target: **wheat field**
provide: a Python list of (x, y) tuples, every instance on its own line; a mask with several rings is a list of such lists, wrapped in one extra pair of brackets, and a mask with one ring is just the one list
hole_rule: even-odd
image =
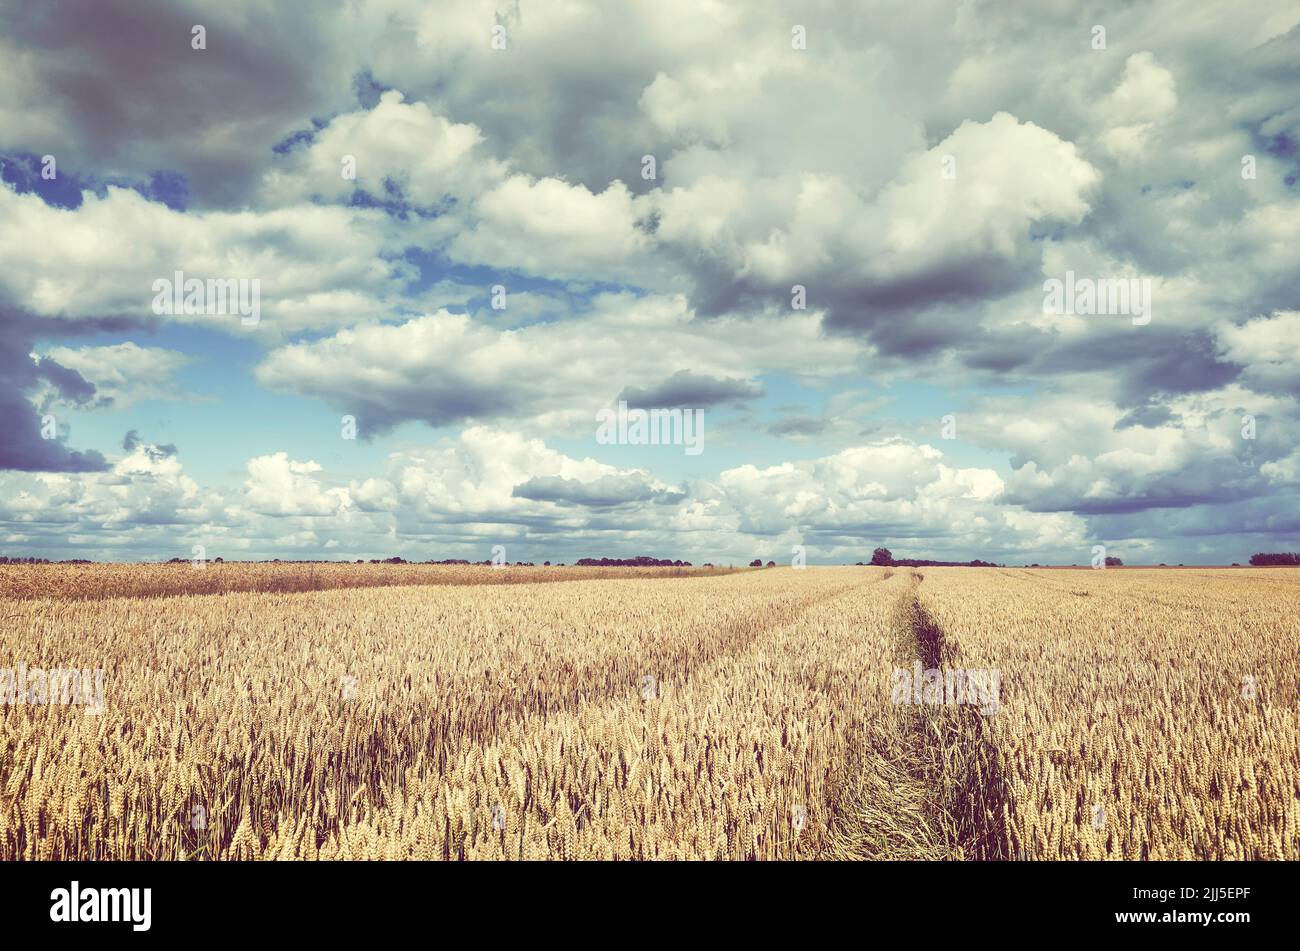
[(487, 572), (482, 565), (415, 563), (282, 563), (278, 562), (232, 563), (206, 561), (200, 570), (188, 562), (152, 564), (0, 564), (0, 601), (37, 599), (98, 600), (114, 597), (156, 597), (238, 592), (289, 592), (412, 585), (507, 584), (633, 577), (696, 577), (727, 573), (733, 569), (709, 567), (663, 567), (539, 566), (502, 564)]
[[(6, 566), (0, 573), (6, 702), (0, 708), (0, 859), (115, 859), (1295, 859), (1300, 857), (1300, 660), (1297, 656), (1300, 572), (1287, 569), (1123, 570), (787, 568), (735, 571), (389, 566), (218, 565), (201, 572), (174, 566)], [(34, 693), (40, 670), (103, 671), (96, 704)], [(900, 686), (914, 671), (967, 671), (967, 696)]]

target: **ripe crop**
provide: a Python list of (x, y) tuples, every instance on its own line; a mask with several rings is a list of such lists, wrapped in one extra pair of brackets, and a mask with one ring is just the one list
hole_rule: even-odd
[(1300, 616), (1300, 573), (1284, 570), (969, 571), (927, 568), (919, 599), (943, 632), (956, 666), (998, 666), (1002, 672), (1002, 706), (983, 742), (988, 772), (1000, 786), (1006, 810), (988, 821), (985, 846), (1002, 854), (1033, 859), (1300, 859), (1300, 658), (1297, 654), (1296, 618)]
[(649, 567), (545, 566), (504, 565), (487, 570), (481, 565), (453, 564), (249, 563), (206, 562), (200, 570), (188, 562), (160, 564), (66, 564), (0, 565), (0, 600), (54, 599), (69, 600), (96, 600), (113, 597), (152, 597), (244, 592), (288, 592), (413, 585), (506, 584), (610, 578), (647, 577), (695, 577), (727, 573), (730, 569), (706, 567)]
[[(210, 566), (202, 573), (183, 566), (100, 566), (101, 589), (78, 596), (94, 569), (7, 567), (2, 669), (102, 671), (102, 710), (11, 690), (0, 710), (0, 859), (956, 858), (1297, 858), (1300, 811), (1300, 746), (1294, 625), (1300, 589), (1287, 569), (1188, 572), (834, 568), (682, 575), (674, 569), (496, 569), (484, 566)], [(968, 671), (968, 697), (910, 686), (912, 668)], [(181, 582), (225, 578), (223, 593), (188, 593)]]

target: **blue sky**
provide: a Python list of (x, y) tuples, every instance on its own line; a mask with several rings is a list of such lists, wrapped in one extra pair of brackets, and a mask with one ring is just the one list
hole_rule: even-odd
[[(1300, 16), (1293, 4), (1266, 2), (1248, 19), (1227, 10), (1095, 4), (1087, 18), (1107, 27), (1104, 47), (1066, 7), (1034, 18), (943, 3), (743, 7), (630, 3), (617, 31), (603, 18), (541, 7), (501, 15), (489, 4), (358, 3), (311, 21), (239, 1), (221, 10), (153, 2), (129, 24), (112, 10), (62, 0), (4, 16), (0, 52), (13, 67), (0, 84), (0, 360), (8, 425), (0, 454), (0, 554), (133, 560), (186, 556), (195, 544), (230, 558), (484, 557), (504, 543), (512, 561), (644, 554), (720, 562), (787, 557), (800, 544), (813, 564), (863, 561), (877, 544), (913, 557), (1086, 564), (1099, 543), (1132, 564), (1244, 562), (1253, 551), (1298, 550), (1300, 298), (1295, 90)], [(599, 443), (596, 414), (618, 404), (704, 414), (704, 448)], [(256, 323), (222, 303), (205, 315), (155, 313), (153, 284), (181, 272), (189, 279), (256, 283)], [(1044, 306), (1045, 289), (1068, 276), (1143, 293), (1153, 319)], [(502, 22), (511, 43), (494, 51), (489, 30)], [(191, 46), (192, 22), (206, 23), (207, 48)], [(356, 418), (360, 438), (343, 438), (343, 416)], [(807, 28), (807, 48), (790, 43), (793, 24)]]

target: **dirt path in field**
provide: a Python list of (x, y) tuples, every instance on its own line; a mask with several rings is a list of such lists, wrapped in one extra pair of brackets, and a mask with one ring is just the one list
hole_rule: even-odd
[(1009, 792), (998, 768), (988, 720), (979, 706), (959, 703), (914, 703), (908, 695), (918, 660), (922, 671), (947, 671), (956, 667), (955, 650), (917, 596), (925, 575), (913, 570), (893, 612), (892, 632), (897, 642), (893, 734), (864, 743), (843, 776), (828, 858), (885, 859), (1006, 859), (1001, 831), (1004, 811), (1010, 808)]

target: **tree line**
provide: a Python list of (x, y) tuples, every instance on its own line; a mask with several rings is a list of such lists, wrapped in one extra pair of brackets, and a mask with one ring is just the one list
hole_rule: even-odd
[(1288, 552), (1280, 553), (1257, 553), (1251, 556), (1249, 565), (1256, 566), (1300, 566), (1300, 553)]

